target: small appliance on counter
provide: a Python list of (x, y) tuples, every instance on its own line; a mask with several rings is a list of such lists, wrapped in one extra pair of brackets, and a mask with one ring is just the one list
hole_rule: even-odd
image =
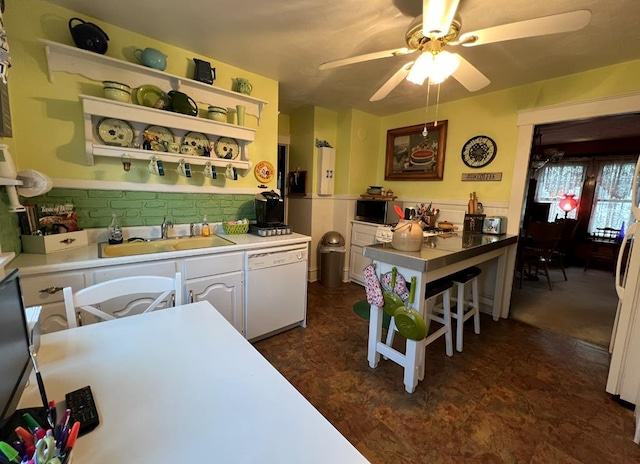
[(476, 233), (482, 233), (484, 222), (486, 215), (484, 214), (472, 214), (466, 213), (464, 219), (463, 228), (463, 232)]
[(256, 225), (259, 227), (272, 227), (284, 225), (284, 201), (275, 191), (271, 190), (270, 192), (263, 192), (256, 194), (254, 201), (255, 205), (256, 219)]
[(506, 234), (507, 230), (507, 218), (503, 216), (491, 216), (485, 218), (483, 222), (482, 232), (483, 234), (500, 235)]

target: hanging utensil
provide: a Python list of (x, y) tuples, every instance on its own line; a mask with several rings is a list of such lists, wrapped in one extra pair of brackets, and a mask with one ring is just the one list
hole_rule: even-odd
[(397, 275), (397, 268), (393, 266), (391, 278), (390, 290), (384, 290), (383, 295), (384, 303), (383, 310), (392, 317), (395, 313), (397, 308), (401, 307), (403, 304), (401, 297), (395, 292), (395, 288)]
[(411, 287), (408, 301), (406, 306), (401, 306), (396, 309), (394, 316), (395, 324), (401, 335), (408, 339), (418, 341), (424, 339), (427, 333), (427, 327), (423, 319), (419, 313), (411, 308), (414, 300), (417, 283), (416, 277), (414, 275), (411, 279)]

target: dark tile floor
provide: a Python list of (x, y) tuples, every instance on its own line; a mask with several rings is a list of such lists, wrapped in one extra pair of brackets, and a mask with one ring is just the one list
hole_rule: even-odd
[(444, 354), (444, 343), (436, 342), (427, 348), (426, 375), (413, 394), (405, 393), (400, 367), (391, 361), (381, 361), (377, 369), (370, 369), (366, 360), (367, 324), (352, 311), (352, 303), (365, 298), (364, 288), (350, 283), (331, 290), (315, 283), (309, 285), (308, 327), (297, 328), (256, 343), (256, 348), (372, 463), (640, 463), (640, 447), (633, 443), (634, 423), (632, 411), (619, 405), (605, 391), (609, 357), (605, 350), (567, 337), (510, 320), (495, 321), (483, 314), (480, 335), (475, 335), (470, 327), (466, 327), (464, 351), (449, 358)]

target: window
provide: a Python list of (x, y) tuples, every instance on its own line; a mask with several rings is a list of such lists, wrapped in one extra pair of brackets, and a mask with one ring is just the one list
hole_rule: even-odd
[(624, 224), (628, 225), (632, 220), (631, 203), (631, 191), (635, 166), (634, 161), (616, 161), (614, 162), (602, 162), (599, 167), (590, 221), (588, 231), (591, 235), (598, 228), (610, 227), (616, 229), (621, 229)]
[[(535, 197), (535, 202), (546, 203), (550, 203), (550, 207), (548, 221), (553, 221), (558, 217), (565, 217), (565, 212), (559, 208), (559, 201), (563, 198), (565, 194), (574, 194), (578, 200), (580, 198), (586, 172), (587, 164), (584, 162), (578, 162), (574, 163), (566, 162), (560, 163), (546, 164), (539, 172), (537, 176), (537, 185)], [(577, 209), (567, 214), (567, 218), (576, 218), (577, 213)]]

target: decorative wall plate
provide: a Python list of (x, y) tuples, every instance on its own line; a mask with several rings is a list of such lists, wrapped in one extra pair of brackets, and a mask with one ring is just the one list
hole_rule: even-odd
[(468, 140), (463, 147), (461, 155), (463, 163), (472, 168), (480, 168), (486, 166), (495, 158), (497, 151), (497, 146), (494, 140), (487, 136), (479, 135)]
[(270, 162), (265, 161), (261, 161), (256, 164), (254, 169), (255, 177), (261, 182), (266, 183), (270, 181), (274, 176), (275, 172), (273, 166)]
[(221, 137), (214, 143), (214, 152), (217, 157), (225, 159), (235, 159), (239, 156), (240, 152), (239, 145), (235, 139), (227, 137)]
[(190, 145), (198, 156), (203, 156), (206, 147), (210, 146), (210, 141), (204, 134), (197, 132), (187, 132), (184, 136), (182, 140), (181, 145)]
[(139, 105), (163, 109), (166, 105), (167, 98), (167, 94), (158, 87), (153, 85), (142, 85), (134, 92), (135, 99)]
[(97, 134), (100, 141), (106, 145), (128, 147), (133, 142), (134, 136), (134, 131), (131, 125), (127, 122), (123, 120), (111, 118), (102, 118), (96, 125)]
[[(160, 151), (167, 152), (169, 144), (174, 143), (174, 137), (171, 131), (167, 128), (160, 126), (155, 125), (151, 125), (144, 129), (143, 134), (147, 133), (151, 135), (151, 149), (155, 151)], [(143, 136), (143, 142), (144, 140), (144, 134)]]

